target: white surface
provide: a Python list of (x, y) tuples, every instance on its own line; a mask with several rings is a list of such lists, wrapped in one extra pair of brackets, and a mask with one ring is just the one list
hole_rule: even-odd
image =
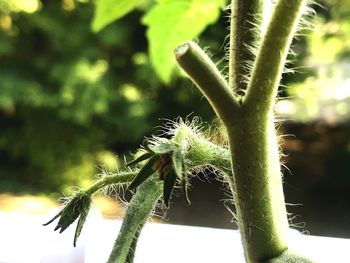
[(70, 228), (60, 235), (56, 232), (53, 231), (55, 225), (51, 225), (47, 227), (41, 225), (54, 216), (57, 211), (53, 211), (52, 214), (44, 216), (34, 215), (30, 215), (18, 212), (14, 213), (8, 213), (0, 212), (0, 262), (3, 263), (37, 263), (41, 262), (54, 263), (77, 263), (84, 262), (85, 245), (86, 239), (83, 234), (80, 242), (74, 250), (73, 245), (74, 228)]
[[(230, 231), (219, 229), (159, 224), (148, 224), (144, 228), (137, 247), (134, 263), (139, 263), (150, 262), (155, 263), (202, 262), (200, 263), (227, 262), (243, 262), (243, 253), (238, 233), (237, 231)], [(87, 244), (86, 262), (90, 263), (101, 262), (106, 262), (121, 223), (121, 221), (103, 222), (97, 231), (89, 233), (95, 238), (91, 238)], [(102, 242), (107, 246), (101, 246)]]
[[(75, 226), (71, 227), (61, 234), (53, 231), (54, 225), (44, 228), (42, 224), (51, 218), (58, 211), (53, 211), (51, 215), (41, 216), (29, 215), (18, 213), (0, 213), (0, 263), (20, 263), (24, 262), (35, 263), (76, 263), (80, 262), (95, 263), (106, 262), (122, 221), (114, 220), (103, 220), (98, 213), (94, 212), (89, 216), (78, 241), (78, 246), (74, 249), (73, 241)], [(223, 263), (227, 262), (244, 263), (243, 253), (238, 232), (233, 230), (228, 230), (160, 224), (148, 224), (144, 229), (140, 238), (134, 263), (173, 263), (177, 262), (188, 263), (211, 263), (216, 262)], [(350, 239), (344, 239), (309, 236), (303, 236), (295, 231), (291, 231), (291, 243), (293, 247), (321, 263), (350, 262)]]

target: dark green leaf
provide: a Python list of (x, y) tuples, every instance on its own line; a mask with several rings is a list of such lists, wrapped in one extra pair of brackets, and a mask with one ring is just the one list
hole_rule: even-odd
[(170, 197), (176, 182), (176, 175), (174, 171), (172, 170), (171, 170), (164, 176), (163, 193), (164, 202), (167, 208), (169, 207), (169, 203)]
[(147, 144), (145, 146), (146, 151), (154, 154), (156, 153), (150, 148), (153, 147)]
[(178, 148), (172, 152), (172, 161), (173, 169), (177, 177), (181, 180), (182, 184), (183, 194), (185, 199), (188, 204), (190, 204), (188, 193), (187, 178), (185, 174), (184, 175), (185, 170), (185, 166), (184, 157), (180, 148)]
[(78, 218), (80, 214), (80, 210), (79, 208), (81, 205), (80, 200), (81, 200), (80, 196), (76, 195), (69, 201), (63, 209), (59, 220), (54, 230), (54, 231), (59, 230), (59, 233), (61, 233), (67, 228)]
[(190, 202), (188, 194), (188, 186), (187, 177), (185, 176), (183, 176), (182, 181), (182, 189), (185, 201), (188, 203), (186, 204), (190, 204)]
[(126, 166), (129, 166), (134, 165), (143, 161), (147, 159), (148, 159), (154, 155), (153, 153), (147, 152), (143, 154), (132, 161), (126, 164)]
[(46, 226), (50, 224), (54, 221), (60, 216), (62, 215), (63, 210), (62, 210), (57, 214), (50, 220), (46, 223), (43, 224), (43, 226)]
[(184, 157), (182, 154), (181, 150), (179, 148), (175, 150), (174, 150), (172, 154), (172, 165), (176, 175), (180, 180), (183, 178), (184, 166)]
[(134, 9), (142, 0), (99, 0), (96, 7), (95, 14), (93, 21), (92, 26), (93, 31), (97, 32), (115, 20), (125, 15)]
[(84, 208), (81, 212), (80, 215), (76, 228), (75, 235), (74, 234), (74, 239), (73, 243), (74, 247), (76, 247), (76, 243), (78, 238), (80, 235), (82, 229), (87, 217), (89, 210), (91, 202), (91, 199), (90, 202), (88, 204), (84, 204), (85, 207)]
[(156, 172), (153, 170), (153, 166), (159, 157), (157, 156), (152, 156), (147, 162), (141, 169), (137, 176), (135, 178), (130, 184), (128, 187), (128, 189), (133, 189), (137, 187), (147, 179), (153, 174)]

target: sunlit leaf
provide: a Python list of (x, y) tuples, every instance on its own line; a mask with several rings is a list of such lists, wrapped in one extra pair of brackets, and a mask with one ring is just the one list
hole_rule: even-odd
[(225, 4), (225, 0), (160, 0), (158, 4), (147, 13), (143, 18), (143, 23), (148, 26), (147, 35), (149, 43), (151, 60), (156, 71), (162, 80), (167, 84), (170, 80), (175, 66), (175, 62), (173, 54), (173, 50), (180, 44), (185, 41), (197, 38), (204, 29), (209, 25), (215, 22), (219, 16), (220, 10)]
[(150, 158), (144, 166), (143, 166), (138, 174), (128, 187), (128, 189), (133, 189), (137, 187), (147, 179), (153, 174), (155, 173), (155, 170), (153, 168), (154, 163), (156, 162), (159, 157), (157, 156), (153, 156), (155, 157)]
[(107, 25), (130, 12), (142, 1), (140, 0), (98, 0), (97, 5), (95, 11), (95, 15), (92, 24), (92, 28), (95, 32), (99, 31)]
[(169, 208), (169, 203), (170, 197), (176, 182), (176, 175), (174, 171), (172, 170), (171, 170), (164, 176), (163, 193), (164, 202), (167, 208), (168, 206)]

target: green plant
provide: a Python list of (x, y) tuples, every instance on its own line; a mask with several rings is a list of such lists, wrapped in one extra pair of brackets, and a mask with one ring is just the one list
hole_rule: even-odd
[[(306, 0), (279, 0), (273, 7), (269, 6), (270, 1), (258, 0), (238, 0), (231, 3), (231, 19), (229, 57), (229, 83), (201, 48), (193, 42), (186, 42), (175, 48), (175, 56), (179, 65), (199, 89), (210, 103), (218, 117), (222, 120), (227, 132), (229, 147), (217, 144), (199, 130), (196, 123), (185, 122), (181, 120), (165, 126), (166, 138), (153, 136), (127, 166), (135, 167), (128, 172), (122, 172), (112, 175), (107, 174), (87, 190), (78, 192), (62, 211), (54, 219), (61, 216), (56, 228), (62, 230), (80, 216), (77, 228), (77, 238), (86, 217), (86, 205), (77, 204), (77, 200), (85, 200), (98, 190), (110, 185), (126, 186), (130, 189), (138, 188), (128, 207), (122, 227), (108, 262), (132, 262), (139, 234), (157, 202), (162, 195), (167, 208), (174, 187), (177, 183), (181, 184), (185, 201), (190, 202), (187, 194), (188, 178), (209, 164), (228, 183), (237, 212), (237, 218), (247, 263), (267, 262), (313, 262), (311, 260), (299, 255), (288, 248), (288, 234), (289, 228), (283, 193), (278, 144), (276, 133), (273, 109), (281, 77), (286, 61), (290, 44), (297, 29), (298, 22), (306, 7)], [(125, 13), (132, 8), (134, 1), (130, 1), (128, 6), (121, 4)], [(75, 207), (82, 207), (80, 215)], [(93, 26), (98, 29), (99, 25), (96, 21)], [(266, 11), (272, 10), (271, 15), (267, 15)], [(158, 1), (162, 4), (170, 1)]]

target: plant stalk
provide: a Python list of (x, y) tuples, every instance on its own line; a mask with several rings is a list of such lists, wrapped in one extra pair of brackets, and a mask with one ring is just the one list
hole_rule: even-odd
[(104, 176), (96, 182), (86, 190), (85, 191), (86, 194), (91, 195), (95, 193), (97, 191), (109, 185), (114, 184), (123, 184), (130, 183), (135, 177), (138, 173), (138, 171), (131, 171), (133, 172), (128, 172), (120, 173), (113, 175)]
[(231, 5), (230, 26), (229, 66), (229, 86), (231, 90), (233, 90), (236, 95), (243, 96), (247, 85), (249, 74), (250, 76), (249, 63), (253, 63), (255, 56), (253, 51), (258, 45), (258, 43), (261, 38), (261, 34), (260, 30), (264, 17), (262, 16), (264, 7), (270, 1), (260, 0), (234, 0)]
[[(228, 131), (235, 182), (235, 200), (239, 225), (247, 263), (263, 262), (277, 257), (289, 248), (287, 242), (289, 229), (282, 185), (277, 138), (274, 126), (273, 106), (277, 95), (277, 90), (289, 48), (306, 0), (279, 0), (275, 8), (257, 55), (254, 65), (251, 78), (248, 85), (247, 93), (243, 101), (239, 116), (231, 126), (227, 127)], [(232, 1), (232, 6), (240, 2)], [(235, 37), (233, 32), (230, 37)]]
[(307, 0), (279, 0), (276, 5), (269, 24), (265, 33), (254, 64), (251, 78), (249, 82), (247, 93), (245, 98), (247, 106), (254, 112), (259, 112), (262, 117), (264, 114), (267, 119), (272, 117), (272, 112), (275, 102), (281, 77), (291, 43)]
[(247, 262), (252, 263), (260, 262), (267, 259), (277, 256), (287, 249), (288, 230), (289, 229), (284, 199), (277, 141), (273, 121), (258, 123), (251, 119), (244, 120), (243, 113), (242, 119), (233, 130), (229, 131), (229, 137), (231, 149), (232, 162), (235, 181), (235, 201), (239, 228)]
[(140, 185), (136, 193), (129, 204), (120, 230), (107, 263), (127, 263), (132, 262), (138, 238), (142, 227), (149, 217), (162, 193), (162, 183), (157, 182), (154, 178), (150, 178)]
[[(232, 12), (230, 42), (229, 89), (215, 66), (200, 48), (192, 42), (186, 43), (179, 47), (175, 52), (177, 61), (208, 100), (216, 113), (223, 121), (227, 130), (229, 138), (233, 176), (229, 182), (234, 195), (237, 212), (239, 229), (241, 233), (246, 261), (250, 263), (266, 262), (271, 259), (278, 258), (288, 250), (288, 233), (289, 229), (282, 185), (278, 147), (278, 142), (274, 125), (273, 107), (277, 94), (277, 90), (290, 45), (306, 0), (279, 0), (275, 7), (258, 51), (247, 88), (247, 92), (239, 104), (235, 97), (243, 82), (241, 75), (247, 73), (242, 65), (246, 59), (252, 58), (246, 46), (254, 46), (257, 38), (251, 28), (247, 30), (252, 15), (262, 13), (262, 5), (268, 1), (238, 0), (233, 0), (231, 4)], [(290, 253), (292, 262), (299, 262), (300, 257)], [(254, 25), (259, 33), (259, 25)]]

